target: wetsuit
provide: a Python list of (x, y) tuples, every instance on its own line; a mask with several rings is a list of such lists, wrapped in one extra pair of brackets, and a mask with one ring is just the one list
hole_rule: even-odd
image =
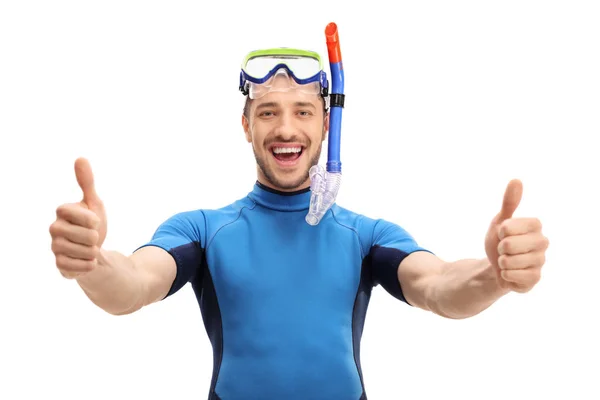
[(197, 297), (206, 329), (213, 347), (214, 367), (208, 398), (226, 400), (307, 400), (311, 399), (362, 400), (367, 398), (363, 383), (360, 359), (360, 342), (366, 313), (372, 289), (378, 284), (399, 300), (406, 301), (397, 278), (397, 266), (410, 253), (423, 250), (402, 227), (384, 220), (375, 220), (334, 205), (317, 226), (310, 226), (305, 221), (311, 194), (309, 189), (289, 194), (272, 190), (257, 182), (246, 196), (221, 209), (187, 211), (176, 214), (160, 225), (148, 245), (160, 246), (176, 259), (177, 274), (167, 297), (175, 293), (189, 282)]

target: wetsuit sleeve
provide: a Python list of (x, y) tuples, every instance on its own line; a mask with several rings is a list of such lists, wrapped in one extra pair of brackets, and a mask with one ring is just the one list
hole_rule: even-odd
[(410, 254), (417, 251), (430, 251), (418, 245), (415, 239), (404, 229), (396, 224), (383, 220), (378, 220), (374, 228), (372, 245), (369, 253), (373, 286), (381, 285), (386, 291), (397, 299), (409, 304), (405, 298), (399, 281), (397, 272), (401, 262)]
[(204, 260), (204, 248), (205, 226), (204, 214), (200, 211), (186, 212), (176, 214), (164, 221), (157, 229), (149, 242), (139, 247), (136, 251), (147, 246), (156, 246), (165, 250), (173, 257), (176, 263), (176, 276), (168, 293), (165, 297), (166, 298), (177, 292), (186, 284), (197, 278), (201, 279)]

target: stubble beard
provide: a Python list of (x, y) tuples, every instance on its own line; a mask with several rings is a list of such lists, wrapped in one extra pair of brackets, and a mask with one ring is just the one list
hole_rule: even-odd
[[(316, 152), (311, 159), (308, 166), (302, 175), (293, 181), (282, 180), (277, 178), (274, 171), (268, 167), (267, 161), (259, 156), (252, 145), (254, 154), (258, 166), (268, 182), (275, 187), (284, 190), (290, 191), (296, 189), (306, 181), (309, 177), (309, 172), (310, 168), (318, 163), (320, 158), (322, 147), (322, 142), (318, 147)], [(269, 157), (268, 153), (265, 157)]]

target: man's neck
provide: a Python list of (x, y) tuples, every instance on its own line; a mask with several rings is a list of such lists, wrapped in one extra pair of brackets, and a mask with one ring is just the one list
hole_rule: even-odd
[(288, 193), (301, 191), (306, 189), (310, 187), (310, 180), (308, 179), (300, 185), (293, 187), (282, 187), (275, 185), (263, 176), (259, 175), (257, 178), (258, 183), (259, 183), (263, 186), (268, 188), (274, 191), (280, 192), (284, 192)]

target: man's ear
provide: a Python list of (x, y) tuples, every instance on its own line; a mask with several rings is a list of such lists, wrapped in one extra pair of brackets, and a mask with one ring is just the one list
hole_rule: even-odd
[(329, 112), (327, 112), (324, 120), (324, 124), (323, 137), (322, 141), (325, 141), (328, 135), (329, 130), (330, 116)]
[(250, 132), (249, 122), (245, 115), (242, 115), (242, 124), (243, 128), (246, 138), (247, 142), (250, 143), (252, 142), (252, 138)]

